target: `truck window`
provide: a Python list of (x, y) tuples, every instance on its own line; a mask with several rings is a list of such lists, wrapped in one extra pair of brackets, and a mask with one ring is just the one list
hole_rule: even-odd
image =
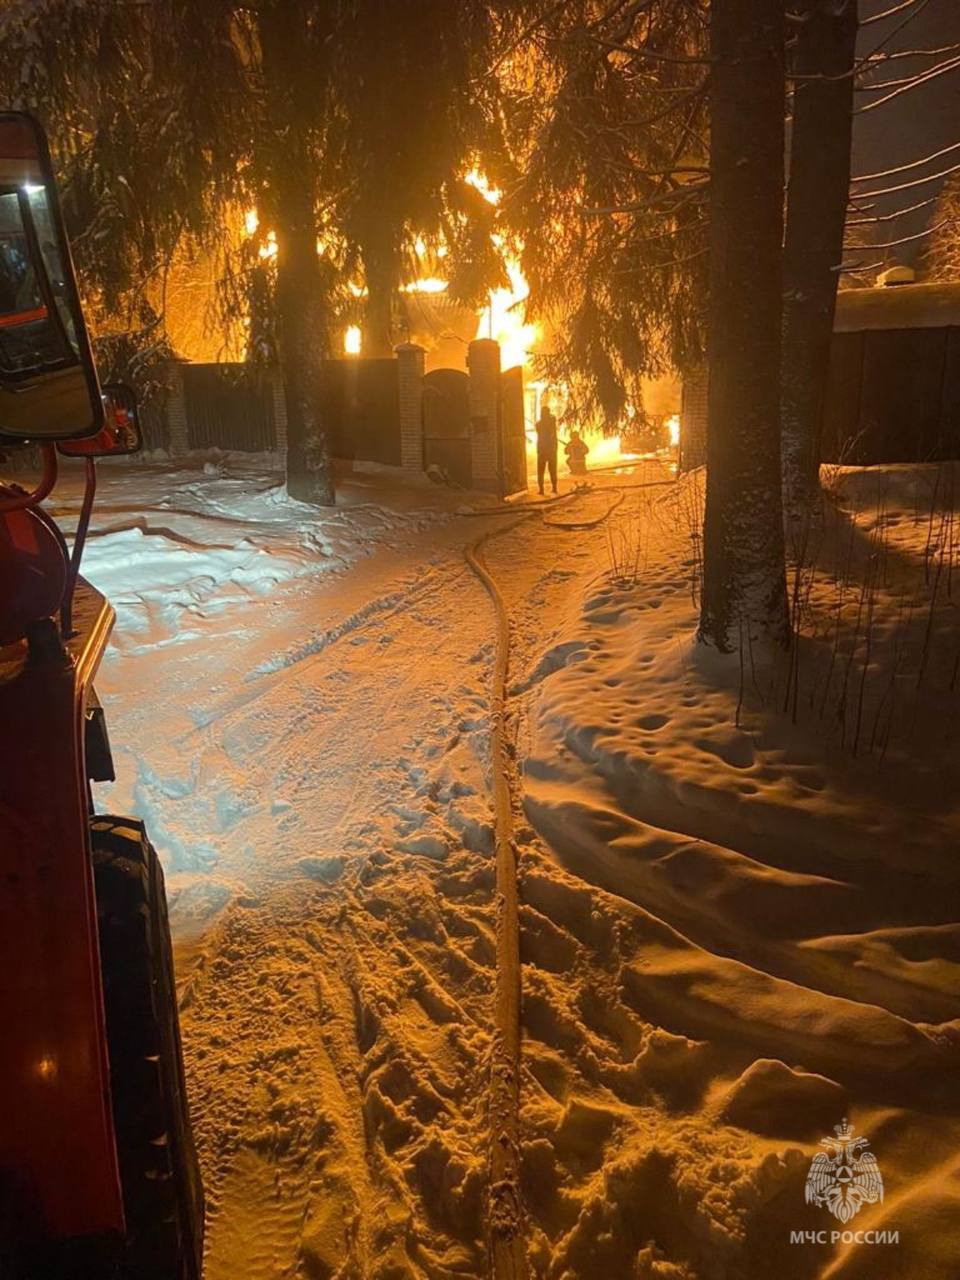
[[(76, 347), (72, 323), (64, 294), (62, 271), (56, 251), (43, 187), (35, 187), (26, 192), (28, 207), (40, 215), (33, 225), (45, 260), (37, 262), (24, 221), (23, 193), (16, 189), (0, 190), (0, 368), (9, 373), (27, 373), (51, 368), (74, 360)], [(51, 316), (47, 300), (52, 295), (60, 323)], [(50, 293), (45, 292), (39, 272), (44, 272), (50, 284)], [(42, 248), (45, 239), (49, 247), (45, 254)]]

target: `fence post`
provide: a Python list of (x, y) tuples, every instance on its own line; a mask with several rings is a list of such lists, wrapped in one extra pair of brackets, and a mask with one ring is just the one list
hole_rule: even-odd
[(169, 453), (174, 457), (180, 457), (189, 453), (189, 438), (182, 363), (178, 361), (171, 361), (167, 367), (166, 415)]
[(497, 491), (501, 488), (500, 436), (500, 346), (493, 339), (476, 339), (469, 344), (467, 358), (469, 385), (471, 456), (473, 486), (479, 490)]
[(415, 343), (404, 343), (395, 347), (397, 362), (401, 456), (401, 466), (404, 470), (422, 473), (424, 469), (423, 417), (422, 412), (424, 364), (424, 348)]

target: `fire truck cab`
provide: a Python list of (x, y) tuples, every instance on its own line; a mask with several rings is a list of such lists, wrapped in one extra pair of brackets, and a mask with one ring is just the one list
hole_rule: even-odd
[[(162, 868), (139, 820), (95, 813), (91, 782), (114, 777), (104, 719), (92, 685), (115, 619), (110, 603), (80, 575), (83, 545), (95, 497), (97, 457), (136, 450), (140, 440), (135, 397), (126, 387), (101, 387), (88, 340), (45, 136), (36, 121), (21, 113), (0, 114), (0, 452), (38, 450), (42, 476), (31, 490), (0, 479), (0, 1025), (0, 1275), (6, 1280), (199, 1280), (202, 1259), (203, 1193), (189, 1122)], [(71, 545), (42, 504), (55, 485), (61, 456), (83, 459), (85, 497)]]

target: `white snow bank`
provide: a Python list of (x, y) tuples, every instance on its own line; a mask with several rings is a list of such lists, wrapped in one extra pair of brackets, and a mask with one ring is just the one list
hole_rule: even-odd
[[(525, 1053), (542, 1091), (527, 1095), (527, 1159), (541, 1266), (550, 1276), (637, 1275), (687, 1280), (703, 1276), (915, 1276), (951, 1280), (960, 1272), (960, 1245), (942, 1229), (948, 1210), (960, 1212), (954, 1166), (960, 1119), (951, 1085), (960, 1062), (960, 958), (956, 912), (960, 894), (960, 762), (955, 751), (960, 699), (953, 668), (960, 638), (951, 575), (960, 563), (949, 468), (888, 468), (829, 476), (836, 506), (820, 530), (801, 587), (805, 600), (798, 698), (784, 698), (784, 675), (695, 645), (693, 495), (682, 488), (641, 512), (642, 497), (630, 497), (608, 537), (610, 554), (635, 568), (615, 582), (603, 569), (590, 575), (532, 674), (531, 740), (524, 763), (525, 811), (547, 850), (526, 855)], [(790, 1229), (836, 1228), (829, 1212), (806, 1205), (802, 1186), (819, 1138), (846, 1115), (868, 1136), (885, 1178), (886, 1201), (862, 1210), (855, 1228), (901, 1230), (896, 1256), (873, 1249), (790, 1247)], [(913, 1228), (918, 1220), (942, 1231), (936, 1246)]]
[(145, 638), (156, 645), (185, 631), (196, 633), (190, 619), (200, 619), (250, 596), (265, 595), (282, 582), (302, 574), (317, 573), (327, 556), (323, 550), (304, 547), (272, 550), (244, 538), (235, 543), (206, 546), (190, 542), (168, 529), (154, 529), (144, 520), (144, 527), (121, 529), (92, 539), (84, 561), (84, 574), (110, 598), (118, 614), (117, 640), (122, 649)]
[[(83, 574), (110, 598), (117, 611), (116, 645), (124, 651), (199, 636), (204, 620), (249, 600), (264, 599), (284, 584), (343, 570), (398, 534), (424, 528), (447, 515), (452, 498), (400, 484), (395, 474), (386, 480), (361, 476), (341, 484), (336, 509), (317, 509), (289, 498), (271, 455), (219, 455), (190, 458), (186, 464), (136, 462), (102, 467), (93, 519), (83, 560)], [(83, 477), (69, 466), (54, 495), (54, 512), (68, 530), (77, 516)]]

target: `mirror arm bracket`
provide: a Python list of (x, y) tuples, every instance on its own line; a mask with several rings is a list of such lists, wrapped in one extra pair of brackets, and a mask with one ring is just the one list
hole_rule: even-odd
[(84, 458), (85, 472), (85, 490), (69, 563), (66, 587), (61, 610), (61, 630), (65, 639), (69, 638), (73, 633), (72, 615), (73, 601), (79, 573), (81, 560), (88, 530), (96, 493), (97, 477), (95, 458), (89, 456)]

